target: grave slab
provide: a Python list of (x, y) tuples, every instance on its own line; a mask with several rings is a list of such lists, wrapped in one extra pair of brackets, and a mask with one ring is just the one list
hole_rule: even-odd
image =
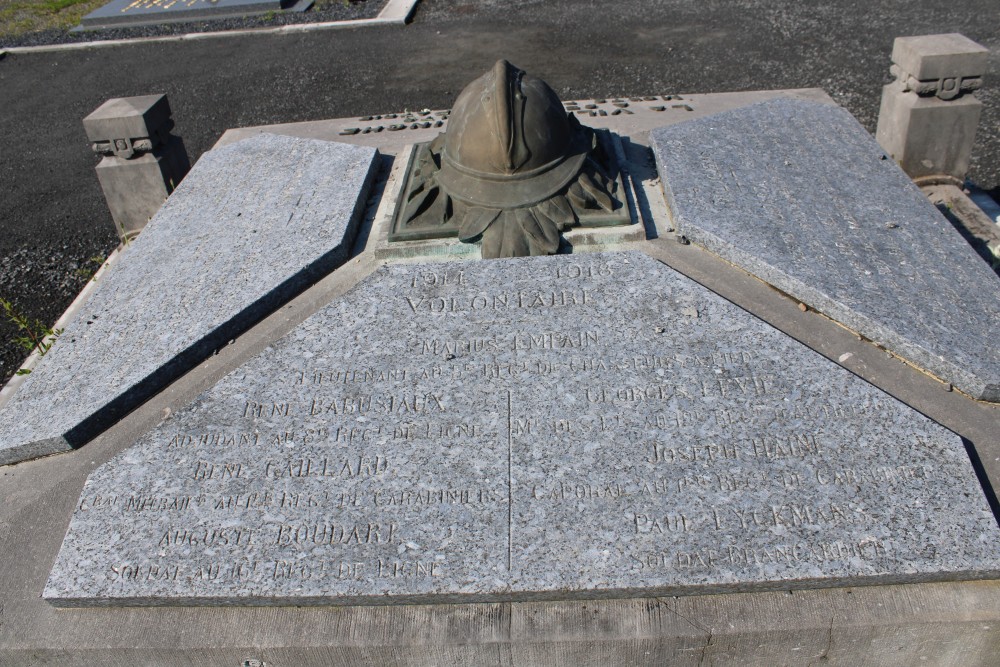
[(87, 302), (0, 413), (0, 464), (7, 464), (78, 447), (329, 271), (346, 261), (377, 163), (376, 149), (266, 134), (206, 153), (137, 239), (125, 248), (119, 261), (105, 273)]
[(86, 15), (81, 19), (80, 28), (85, 29), (144, 25), (246, 16), (284, 10), (301, 12), (306, 10), (313, 4), (312, 0), (115, 0)]
[(1000, 402), (1000, 347), (995, 344), (995, 323), (1000, 320), (1000, 280), (845, 109), (802, 101), (776, 100), (656, 130), (650, 134), (667, 202), (679, 231), (693, 241), (976, 398)]
[(751, 315), (644, 254), (624, 252), (381, 268), (88, 476), (43, 597), (55, 605), (379, 604), (645, 596), (985, 578), (1000, 575), (1000, 532), (959, 437)]

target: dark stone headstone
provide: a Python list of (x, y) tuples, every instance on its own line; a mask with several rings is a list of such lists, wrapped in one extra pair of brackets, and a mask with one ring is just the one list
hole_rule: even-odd
[(154, 24), (247, 16), (283, 10), (296, 11), (305, 11), (313, 4), (313, 0), (115, 0), (83, 17), (80, 26), (84, 29)]

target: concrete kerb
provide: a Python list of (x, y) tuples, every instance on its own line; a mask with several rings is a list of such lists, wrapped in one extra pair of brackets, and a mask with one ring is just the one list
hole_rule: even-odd
[(219, 31), (130, 39), (102, 40), (84, 42), (38, 46), (8, 47), (0, 51), (0, 60), (8, 53), (17, 54), (54, 52), (160, 42), (176, 42), (238, 36), (257, 35), (294, 34), (328, 30), (387, 25), (404, 25), (409, 22), (419, 0), (389, 0), (375, 18), (313, 23), (294, 24), (270, 28), (259, 28), (225, 31)]

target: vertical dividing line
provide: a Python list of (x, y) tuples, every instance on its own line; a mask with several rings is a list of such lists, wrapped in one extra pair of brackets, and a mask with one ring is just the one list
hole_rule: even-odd
[(513, 528), (512, 523), (513, 515), (512, 508), (513, 494), (512, 457), (512, 443), (513, 439), (512, 416), (512, 394), (510, 390), (507, 390), (508, 424), (508, 550), (507, 561), (508, 571), (512, 571), (512, 532)]

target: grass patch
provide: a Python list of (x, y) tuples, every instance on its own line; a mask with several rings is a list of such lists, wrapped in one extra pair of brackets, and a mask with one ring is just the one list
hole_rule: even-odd
[[(19, 335), (11, 341), (28, 353), (38, 352), (39, 356), (44, 356), (52, 346), (57, 338), (63, 333), (63, 329), (54, 329), (38, 319), (30, 319), (20, 312), (10, 301), (0, 298), (0, 311), (3, 311), (4, 315), (17, 330)], [(32, 370), (25, 368), (21, 368), (14, 374), (19, 375), (29, 374)]]
[(79, 24), (81, 17), (105, 4), (109, 0), (0, 0), (0, 37), (17, 37), (26, 33), (52, 29), (67, 30)]

